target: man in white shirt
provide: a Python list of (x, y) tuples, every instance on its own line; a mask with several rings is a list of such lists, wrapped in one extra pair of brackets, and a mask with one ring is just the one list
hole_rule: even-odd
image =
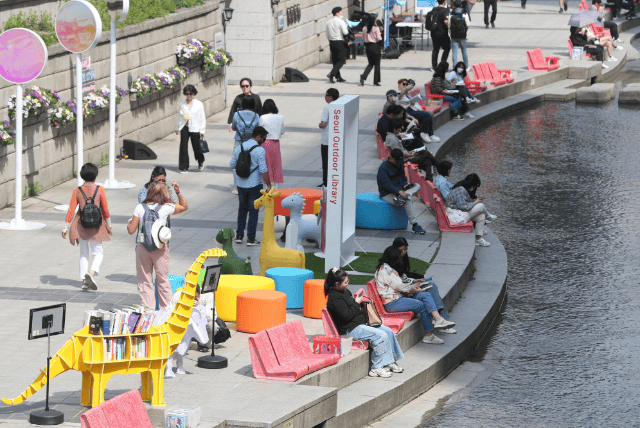
[(331, 88), (326, 91), (325, 98), (326, 104), (323, 110), (319, 126), (322, 130), (321, 145), (321, 154), (323, 174), (323, 182), (315, 187), (320, 188), (327, 186), (328, 162), (329, 129), (328, 125), (331, 107), (330, 104), (339, 98), (339, 92), (336, 88)]
[(333, 67), (331, 71), (327, 76), (333, 85), (335, 77), (338, 82), (346, 82), (340, 75), (340, 68), (346, 63), (347, 53), (347, 45), (345, 39), (349, 32), (347, 25), (344, 21), (343, 13), (341, 7), (336, 7), (332, 9), (333, 18), (329, 20), (326, 25), (326, 34), (329, 41)]

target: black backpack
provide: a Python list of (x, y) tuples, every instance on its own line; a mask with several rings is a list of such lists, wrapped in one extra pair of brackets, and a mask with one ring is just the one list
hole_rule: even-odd
[(428, 12), (426, 16), (425, 25), (425, 29), (433, 33), (437, 30), (439, 29), (438, 16), (437, 11), (436, 13), (436, 8), (434, 8)]
[(453, 12), (450, 17), (450, 23), (451, 39), (466, 39), (466, 27), (463, 15), (464, 11), (460, 8), (456, 8)]
[(251, 157), (250, 155), (251, 151), (260, 146), (257, 144), (248, 150), (244, 150), (243, 143), (241, 143), (240, 146), (241, 150), (237, 160), (236, 169), (236, 173), (238, 177), (245, 179), (249, 177), (258, 167), (254, 168), (254, 170), (251, 170)]
[(102, 216), (101, 209), (94, 202), (100, 186), (97, 186), (93, 195), (89, 200), (81, 187), (79, 189), (83, 196), (85, 200), (85, 205), (83, 209), (79, 213), (80, 220), (82, 227), (87, 229), (98, 228), (102, 225)]

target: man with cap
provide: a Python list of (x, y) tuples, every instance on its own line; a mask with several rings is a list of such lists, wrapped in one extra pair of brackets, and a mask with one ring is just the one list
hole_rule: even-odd
[(347, 45), (345, 37), (349, 34), (348, 27), (344, 20), (342, 9), (341, 7), (334, 7), (332, 11), (333, 18), (329, 19), (326, 25), (326, 34), (329, 41), (333, 67), (329, 74), (327, 76), (332, 84), (334, 83), (334, 78), (339, 82), (345, 82), (340, 73), (340, 68), (346, 63), (347, 53)]
[(417, 216), (414, 209), (412, 201), (412, 196), (420, 190), (420, 185), (416, 183), (409, 185), (404, 172), (404, 155), (401, 149), (393, 149), (389, 158), (380, 165), (377, 175), (377, 182), (380, 198), (393, 205), (404, 207), (410, 223), (412, 226), (412, 231), (417, 234), (425, 234), (426, 232), (417, 222)]

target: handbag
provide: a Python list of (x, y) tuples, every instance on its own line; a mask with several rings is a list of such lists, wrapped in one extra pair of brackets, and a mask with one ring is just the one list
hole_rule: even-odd
[(367, 319), (367, 325), (374, 327), (380, 327), (382, 324), (382, 320), (376, 309), (374, 304), (371, 302), (362, 302), (364, 312)]
[(464, 211), (454, 209), (447, 207), (446, 210), (446, 214), (448, 218), (450, 224), (456, 225), (457, 224), (464, 224), (470, 221), (469, 214)]
[(209, 149), (208, 144), (204, 137), (205, 136), (201, 136), (199, 140), (200, 147), (201, 153), (209, 153)]

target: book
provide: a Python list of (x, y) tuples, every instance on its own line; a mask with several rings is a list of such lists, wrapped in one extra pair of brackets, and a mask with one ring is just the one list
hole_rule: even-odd
[(137, 324), (141, 314), (139, 313), (133, 312), (129, 315), (127, 323), (128, 327), (128, 332), (133, 333)]
[(111, 333), (111, 321), (109, 313), (102, 311), (101, 316), (102, 322), (101, 326), (103, 335), (110, 335)]

